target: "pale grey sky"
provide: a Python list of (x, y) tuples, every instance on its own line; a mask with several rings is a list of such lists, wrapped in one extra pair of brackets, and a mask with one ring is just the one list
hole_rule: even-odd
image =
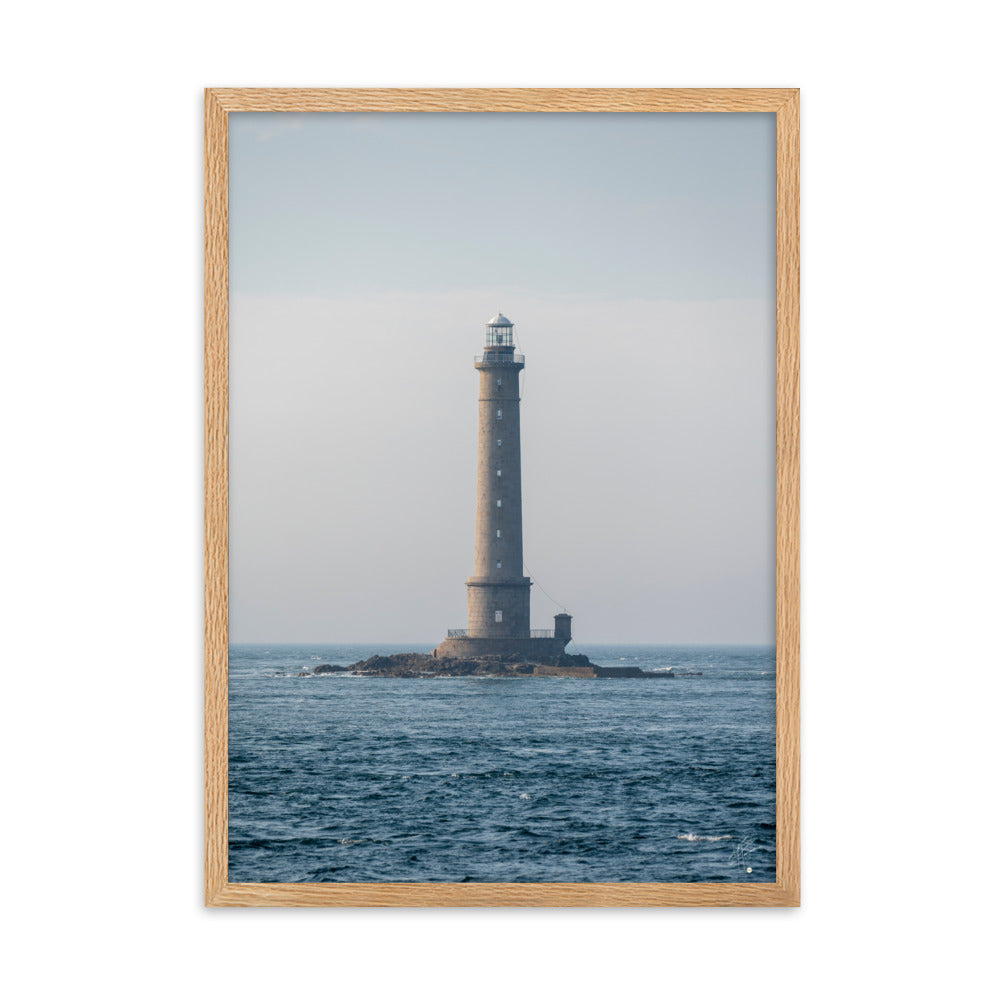
[(485, 321), (500, 307), (512, 320), (527, 361), (521, 384), (526, 573), (533, 576), (532, 625), (549, 628), (555, 607), (540, 586), (572, 612), (578, 649), (590, 642), (773, 642), (774, 633), (774, 119), (772, 115), (231, 115), (231, 640), (434, 642), (465, 622), (465, 580), (472, 569), (477, 388), (471, 357), (482, 345)]

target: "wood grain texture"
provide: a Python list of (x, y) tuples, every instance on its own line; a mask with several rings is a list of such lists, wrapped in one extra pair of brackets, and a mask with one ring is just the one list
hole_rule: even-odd
[[(205, 94), (205, 740), (206, 905), (229, 907), (278, 906), (471, 906), (595, 907), (600, 906), (799, 906), (800, 896), (799, 581), (799, 114), (797, 89), (498, 89), (494, 90), (208, 89)], [(776, 498), (777, 660), (776, 748), (777, 752), (777, 874), (775, 883), (558, 883), (502, 884), (373, 883), (351, 884), (284, 883), (240, 884), (228, 882), (228, 219), (228, 114), (248, 111), (307, 112), (772, 112), (777, 124)]]
[(776, 112), (796, 97), (798, 91), (787, 89), (536, 89), (520, 88), (498, 89), (221, 89), (210, 91), (226, 112), (268, 111), (323, 112), (642, 112)]
[(799, 626), (799, 184), (799, 113), (797, 92), (777, 113), (777, 204), (776, 377), (776, 713), (777, 785), (776, 789), (777, 879), (798, 905), (800, 886), (800, 788), (799, 681), (800, 671)]
[(206, 856), (205, 889), (207, 902), (216, 899), (227, 883), (228, 835), (228, 349), (228, 115), (210, 91), (205, 94), (204, 307), (205, 336), (204, 357), (205, 399), (204, 459), (205, 467), (205, 526), (204, 549), (205, 573), (205, 691), (204, 724), (206, 783)]
[(765, 906), (779, 907), (797, 905), (797, 899), (782, 884), (752, 883), (484, 883), (474, 884), (414, 883), (287, 883), (249, 884), (233, 883), (225, 887), (209, 904), (223, 906), (339, 906), (362, 907), (404, 906), (415, 907), (503, 907), (524, 906), (547, 907), (593, 907), (616, 906), (647, 907), (674, 906), (716, 906), (720, 907)]

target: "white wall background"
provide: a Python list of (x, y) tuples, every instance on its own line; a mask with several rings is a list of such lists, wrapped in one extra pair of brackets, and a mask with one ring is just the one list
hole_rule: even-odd
[[(964, 0), (945, 9), (881, 2), (681, 5), (427, 4), (181, 3), (168, 6), (119, 3), (19, 5), (5, 14), (2, 280), (3, 578), (5, 978), (15, 996), (565, 996), (985, 996), (995, 985), (996, 833), (994, 724), (997, 688), (997, 214), (992, 12)], [(206, 912), (200, 904), (201, 88), (205, 85), (416, 85), (770, 85), (803, 87), (803, 707), (804, 907), (788, 912)]]

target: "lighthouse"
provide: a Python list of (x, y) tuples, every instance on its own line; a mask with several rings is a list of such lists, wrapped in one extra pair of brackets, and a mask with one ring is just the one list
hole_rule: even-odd
[(510, 655), (544, 659), (562, 653), (571, 636), (569, 614), (556, 615), (554, 630), (532, 630), (530, 626), (530, 580), (523, 572), (522, 499), (520, 439), (520, 374), (525, 366), (524, 355), (515, 352), (514, 323), (500, 312), (486, 324), (486, 337), (482, 352), (474, 357), (474, 367), (479, 374), (476, 518), (473, 573), (467, 580), (468, 627), (449, 630), (447, 639), (436, 649), (436, 656), (468, 656)]
[(500, 312), (487, 324), (486, 341), (483, 352), (475, 357), (474, 366), (479, 373), (478, 454), (474, 573), (468, 580), (468, 636), (474, 638), (496, 637), (529, 638), (530, 580), (523, 575), (521, 464), (520, 453), (520, 373), (524, 367), (523, 355), (514, 353), (513, 323)]

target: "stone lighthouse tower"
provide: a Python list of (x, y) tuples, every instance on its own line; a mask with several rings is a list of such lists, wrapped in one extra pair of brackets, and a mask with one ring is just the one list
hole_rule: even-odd
[(476, 498), (476, 526), (474, 572), (468, 581), (468, 637), (529, 637), (530, 580), (523, 576), (519, 376), (524, 367), (523, 355), (514, 354), (513, 323), (499, 312), (488, 324), (484, 352), (475, 357), (474, 366), (479, 371), (478, 464)]
[(556, 615), (555, 630), (530, 630), (530, 579), (523, 575), (520, 428), (520, 373), (524, 368), (524, 356), (514, 352), (513, 322), (500, 312), (487, 323), (484, 350), (473, 359), (479, 375), (478, 424), (478, 462), (476, 492), (476, 527), (473, 575), (467, 580), (468, 629), (449, 629), (448, 639), (435, 650), (438, 656), (516, 655), (543, 659), (561, 653), (571, 637), (569, 614)]

